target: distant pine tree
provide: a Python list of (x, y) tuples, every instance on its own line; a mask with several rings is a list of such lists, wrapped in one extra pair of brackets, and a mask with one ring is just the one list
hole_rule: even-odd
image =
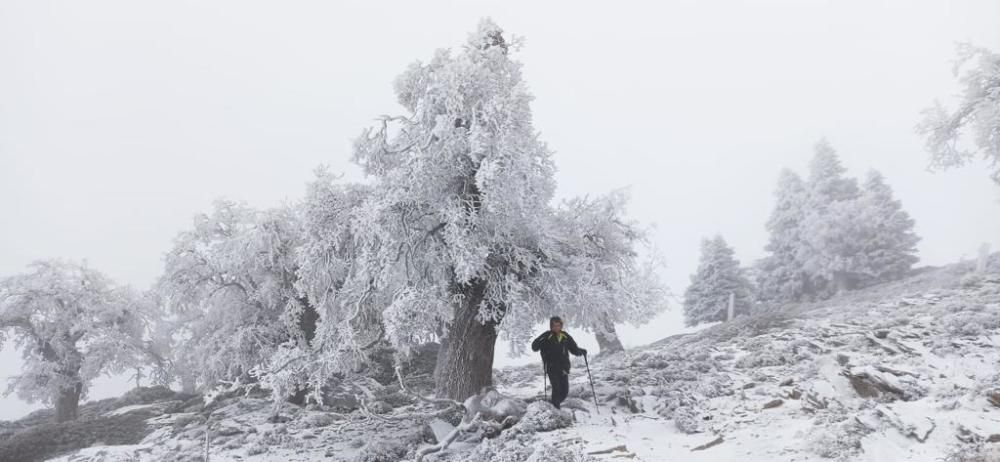
[(685, 292), (684, 305), (685, 324), (690, 326), (702, 323), (726, 320), (730, 294), (735, 294), (734, 316), (749, 314), (752, 303), (752, 287), (734, 256), (734, 252), (720, 235), (713, 238), (703, 240), (701, 246), (701, 259), (696, 273), (691, 278), (691, 284)]

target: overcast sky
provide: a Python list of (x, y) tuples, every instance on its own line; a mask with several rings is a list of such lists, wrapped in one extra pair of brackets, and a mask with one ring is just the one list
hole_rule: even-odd
[[(159, 274), (172, 237), (221, 196), (265, 207), (301, 197), (315, 167), (324, 163), (352, 180), (361, 174), (349, 161), (351, 142), (377, 115), (399, 113), (391, 82), (412, 60), (428, 60), (436, 48), (460, 46), (482, 16), (490, 16), (509, 32), (527, 39), (518, 55), (534, 95), (535, 126), (555, 153), (559, 197), (631, 188), (631, 216), (653, 227), (651, 239), (668, 260), (664, 279), (679, 294), (697, 263), (699, 239), (720, 232), (746, 264), (761, 256), (777, 172), (787, 166), (803, 173), (816, 141), (825, 136), (840, 153), (851, 174), (861, 176), (870, 168), (881, 170), (917, 223), (922, 264), (942, 264), (973, 256), (982, 241), (1000, 249), (1000, 195), (981, 164), (937, 174), (926, 172), (927, 156), (913, 128), (921, 110), (938, 98), (947, 104), (958, 90), (950, 70), (956, 41), (966, 41), (1000, 50), (1000, 1), (715, 2), (519, 2), (392, 2), (22, 1), (0, 0), (0, 277), (18, 272), (35, 258), (79, 258), (119, 280), (145, 289)], [(677, 331), (680, 315), (678, 307), (641, 329), (623, 329), (625, 345), (642, 344)], [(0, 356), (0, 378), (18, 372), (16, 355), (9, 344)], [(0, 400), (0, 419), (18, 417), (30, 407), (12, 399)], [(126, 386), (113, 380), (100, 383), (94, 397), (117, 394)]]

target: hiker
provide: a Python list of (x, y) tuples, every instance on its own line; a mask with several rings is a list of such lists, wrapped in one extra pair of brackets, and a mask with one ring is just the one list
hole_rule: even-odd
[(578, 356), (586, 356), (587, 349), (579, 348), (573, 338), (566, 332), (562, 330), (563, 322), (559, 316), (550, 318), (550, 330), (539, 335), (532, 343), (532, 351), (541, 351), (544, 368), (552, 387), (551, 403), (558, 409), (568, 393), (568, 377), (570, 369), (570, 362), (568, 353)]

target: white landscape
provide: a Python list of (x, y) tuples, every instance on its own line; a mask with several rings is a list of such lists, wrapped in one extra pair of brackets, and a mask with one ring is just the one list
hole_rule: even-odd
[(1000, 5), (992, 2), (807, 3), (645, 4), (416, 3), (272, 5), (230, 2), (149, 6), (104, 0), (93, 3), (11, 1), (0, 6), (0, 81), (0, 226), (0, 462), (230, 461), (458, 462), (737, 461), (897, 461), (1000, 462), (1000, 246)]

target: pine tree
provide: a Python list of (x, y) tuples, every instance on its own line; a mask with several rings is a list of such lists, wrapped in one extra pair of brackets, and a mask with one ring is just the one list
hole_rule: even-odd
[(854, 288), (857, 282), (848, 271), (849, 261), (858, 252), (857, 243), (849, 239), (851, 232), (850, 228), (855, 211), (853, 202), (860, 194), (856, 179), (845, 176), (846, 171), (832, 146), (824, 139), (815, 146), (815, 154), (811, 162), (807, 190), (806, 208), (801, 227), (802, 244), (796, 248), (796, 259), (811, 277), (812, 291), (829, 294), (831, 290), (848, 290)]
[(722, 237), (717, 235), (713, 238), (703, 240), (701, 246), (701, 259), (696, 273), (691, 276), (691, 284), (685, 292), (684, 305), (685, 323), (690, 326), (702, 323), (726, 320), (730, 295), (735, 293), (734, 316), (749, 314), (752, 304), (752, 288), (735, 258), (733, 249), (726, 243)]
[(902, 208), (900, 201), (895, 199), (891, 187), (885, 183), (883, 175), (875, 170), (869, 172), (863, 185), (861, 196), (857, 199), (858, 203), (858, 213), (855, 220), (861, 231), (857, 237), (861, 243), (861, 251), (854, 271), (875, 282), (897, 279), (907, 273), (918, 260), (916, 256), (916, 245), (920, 239), (914, 232), (914, 221)]
[(809, 291), (808, 277), (802, 270), (795, 254), (802, 245), (801, 227), (805, 211), (806, 189), (803, 180), (795, 173), (785, 168), (780, 174), (777, 187), (774, 194), (776, 203), (766, 226), (770, 234), (765, 249), (770, 254), (756, 264), (756, 279), (758, 290), (758, 298), (763, 301), (790, 301), (801, 300)]

